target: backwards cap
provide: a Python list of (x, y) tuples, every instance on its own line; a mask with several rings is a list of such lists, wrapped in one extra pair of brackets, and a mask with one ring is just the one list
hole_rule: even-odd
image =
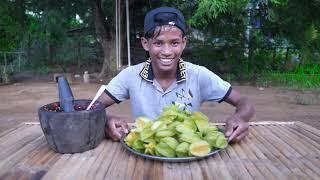
[(184, 17), (182, 13), (178, 10), (174, 8), (166, 7), (161, 7), (152, 10), (147, 13), (144, 20), (144, 36), (148, 32), (154, 28), (158, 26), (167, 25), (173, 25), (177, 27), (185, 34), (186, 28)]

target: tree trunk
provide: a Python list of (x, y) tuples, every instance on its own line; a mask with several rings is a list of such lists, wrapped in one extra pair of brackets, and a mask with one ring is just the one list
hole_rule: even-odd
[(98, 40), (102, 46), (104, 55), (104, 60), (102, 68), (97, 78), (109, 77), (114, 75), (117, 71), (116, 67), (115, 52), (115, 42), (114, 31), (112, 27), (114, 26), (114, 21), (111, 22), (111, 27), (106, 25), (105, 18), (105, 16), (101, 7), (101, 0), (92, 0), (92, 6), (94, 18), (95, 27), (96, 33)]
[(120, 45), (121, 50), (121, 54), (120, 58), (122, 66), (123, 65), (127, 65), (128, 63), (128, 59), (127, 61), (128, 55), (127, 56), (128, 51), (127, 46), (128, 46), (127, 41), (128, 36), (127, 38), (126, 20), (126, 9), (125, 0), (121, 3), (120, 8), (120, 13), (121, 19), (120, 17), (121, 29), (120, 33), (121, 39), (121, 47)]
[(115, 46), (114, 41), (106, 41), (107, 44), (103, 47), (104, 55), (104, 60), (101, 71), (100, 72), (98, 76), (98, 78), (109, 77), (115, 76), (114, 75), (117, 73), (116, 60), (114, 52), (115, 54)]
[[(115, 18), (117, 17), (113, 16), (112, 18), (108, 18), (108, 20), (112, 20), (111, 21), (107, 27), (107, 25), (105, 20), (105, 16), (101, 7), (101, 0), (91, 0), (95, 25), (96, 33), (99, 41), (102, 46), (104, 54), (104, 62), (101, 70), (98, 76), (98, 78), (115, 76), (114, 75), (117, 73), (115, 49)], [(125, 1), (122, 1), (121, 6), (121, 11), (120, 11), (122, 19), (121, 18), (122, 33), (122, 38), (120, 42), (125, 42), (126, 38), (126, 34), (125, 27), (126, 18), (125, 20)], [(144, 0), (130, 0), (129, 3), (129, 7), (133, 5), (134, 3), (139, 2), (144, 2)], [(123, 46), (121, 46), (121, 52), (126, 52), (126, 45), (127, 44), (123, 43)]]
[(276, 51), (276, 47), (274, 47), (273, 51), (272, 62), (272, 66), (271, 64), (272, 70), (277, 70), (277, 64), (276, 66), (277, 62), (276, 64), (276, 58), (277, 52)]
[(290, 68), (288, 68), (289, 63), (290, 63), (288, 58), (289, 56), (289, 52), (290, 48), (287, 47), (286, 50), (285, 63), (283, 68), (281, 68), (285, 71), (286, 71)]
[(76, 55), (77, 59), (77, 64), (79, 70), (81, 66), (81, 44), (80, 39), (80, 35), (79, 33), (77, 40), (76, 39), (77, 43), (77, 51)]
[(49, 32), (47, 30), (46, 33), (46, 41), (47, 57), (48, 61), (50, 65), (54, 64), (53, 59), (53, 48), (50, 42)]

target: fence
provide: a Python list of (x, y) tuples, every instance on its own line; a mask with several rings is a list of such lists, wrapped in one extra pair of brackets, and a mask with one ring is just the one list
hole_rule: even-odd
[(10, 77), (13, 73), (20, 72), (23, 68), (26, 63), (26, 57), (25, 52), (6, 52), (0, 51), (0, 68), (1, 72), (0, 77), (0, 82), (6, 83), (10, 82)]

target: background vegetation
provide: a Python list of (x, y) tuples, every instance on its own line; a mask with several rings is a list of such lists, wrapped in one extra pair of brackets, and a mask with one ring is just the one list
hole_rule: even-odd
[[(144, 15), (149, 9), (160, 6), (171, 6), (176, 7), (184, 13), (188, 24), (188, 33), (189, 43), (183, 56), (185, 60), (203, 65), (223, 76), (226, 80), (240, 82), (248, 82), (263, 86), (278, 85), (296, 88), (320, 88), (320, 18), (320, 1), (316, 0), (208, 0), (129, 0), (130, 6), (130, 25), (132, 50), (139, 48), (139, 36), (142, 32)], [(66, 1), (50, 0), (2, 0), (0, 4), (0, 50), (1, 82), (5, 81), (12, 75), (31, 71), (43, 74), (58, 72), (70, 72), (82, 74), (85, 69), (91, 72), (100, 72), (98, 77), (112, 77), (116, 72), (114, 55), (115, 29), (115, 0), (70, 0)], [(121, 25), (125, 27), (124, 0), (121, 5)], [(134, 63), (144, 61), (143, 56), (135, 56)], [(125, 45), (121, 52), (126, 53)], [(125, 65), (126, 55), (122, 57)]]

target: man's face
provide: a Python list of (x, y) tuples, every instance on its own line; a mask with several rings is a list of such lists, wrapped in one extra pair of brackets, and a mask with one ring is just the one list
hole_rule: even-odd
[[(177, 68), (177, 63), (185, 47), (186, 43), (186, 37), (182, 37), (182, 32), (178, 27), (172, 26), (164, 25), (166, 26), (158, 27), (156, 28), (155, 33), (156, 35), (149, 39), (142, 38), (142, 45), (145, 50), (148, 51), (151, 59), (154, 70), (158, 72), (162, 72), (175, 71)], [(160, 27), (161, 31), (159, 35), (158, 34)]]

